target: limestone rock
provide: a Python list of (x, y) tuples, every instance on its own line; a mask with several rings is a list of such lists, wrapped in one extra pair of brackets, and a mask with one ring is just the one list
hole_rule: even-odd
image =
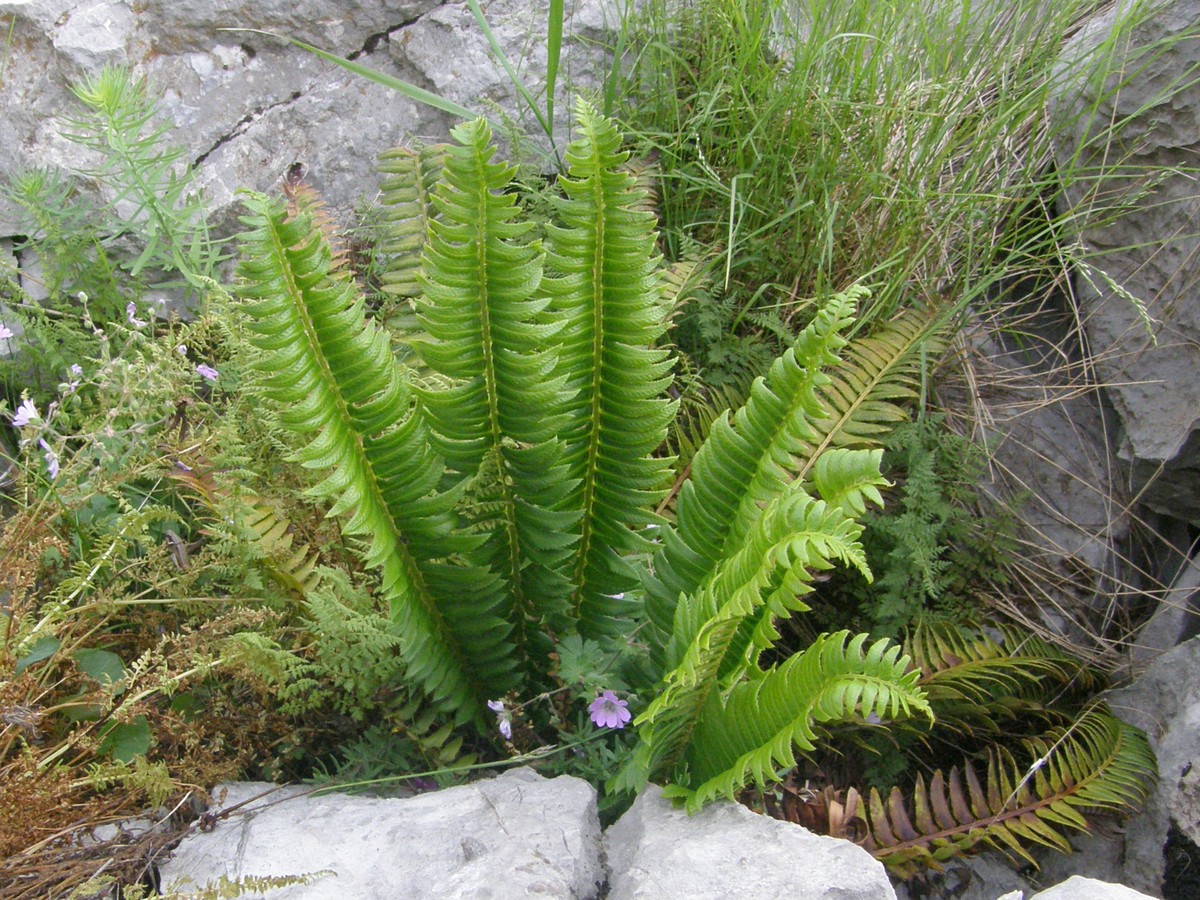
[[(491, 780), (403, 799), (379, 799), (341, 795), (303, 796), (301, 788), (285, 788), (234, 812), (211, 832), (186, 837), (161, 873), (164, 886), (206, 885), (224, 877), (303, 875), (328, 872), (309, 883), (268, 891), (271, 900), (339, 900), (346, 897), (518, 898), (532, 896), (578, 900), (593, 897), (604, 878), (600, 860), (600, 834), (595, 791), (585, 782), (569, 777), (545, 779), (528, 769), (517, 769)], [(227, 808), (263, 793), (271, 784), (230, 785), (220, 806)]]
[[(1085, 226), (1079, 234), (1090, 263), (1074, 283), (1101, 381), (1105, 384), (1121, 419), (1121, 454), (1133, 467), (1135, 492), (1155, 511), (1200, 523), (1200, 493), (1194, 489), (1200, 470), (1200, 345), (1200, 305), (1194, 302), (1194, 287), (1200, 267), (1200, 196), (1195, 189), (1195, 160), (1200, 147), (1200, 82), (1179, 78), (1200, 60), (1200, 40), (1194, 25), (1200, 18), (1200, 0), (1159, 0), (1153, 3), (1117, 3), (1079, 32), (1063, 54), (1061, 72), (1086, 71), (1097, 64), (1113, 65), (1113, 73), (1099, 92), (1074, 88), (1064, 77), (1064, 89), (1053, 103), (1059, 166), (1085, 166), (1093, 173), (1066, 192), (1069, 206), (1129, 204), (1129, 211), (1112, 221)], [(1131, 17), (1138, 17), (1129, 35), (1106, 45)], [(1123, 122), (1119, 140), (1113, 141), (1106, 125)], [(1150, 171), (1165, 176), (1148, 185)]]
[[(163, 95), (162, 116), (172, 141), (187, 148), (186, 158), (195, 165), (219, 234), (236, 230), (236, 189), (274, 190), (292, 163), (303, 162), (331, 210), (344, 214), (377, 193), (376, 156), (397, 145), (446, 140), (455, 119), (327, 63), (283, 40), (245, 29), (258, 29), (301, 40), (432, 91), (496, 122), (508, 115), (536, 136), (541, 129), (495, 58), (465, 4), (424, 0), (351, 0), (331, 5), (327, 0), (182, 0), (175, 2), (120, 0), (0, 0), (0, 22), (12, 24), (12, 39), (0, 83), (0, 179), (32, 165), (79, 166), (87, 153), (62, 138), (60, 118), (75, 106), (67, 85), (107, 63), (126, 63)], [(618, 24), (621, 6), (614, 0), (576, 0), (567, 3), (554, 132), (560, 148), (568, 137), (570, 97), (600, 84), (606, 67), (604, 45)], [(533, 95), (544, 90), (546, 53), (545, 5), (527, 0), (482, 0), (493, 34)], [(0, 237), (22, 233), (17, 207), (0, 200)]]
[(1066, 881), (1034, 895), (1030, 900), (1154, 900), (1150, 896), (1120, 884), (1113, 884), (1080, 876), (1074, 876)]
[(723, 900), (735, 896), (742, 900), (772, 900), (781, 896), (796, 900), (884, 900), (895, 896), (883, 867), (864, 850), (849, 842), (817, 835), (795, 825), (755, 814), (744, 807), (726, 802), (712, 803), (691, 817), (662, 798), (660, 788), (649, 787), (638, 798), (630, 810), (605, 832), (605, 852), (610, 875), (608, 900), (673, 900), (684, 897), (694, 900)]
[(1163, 849), (1173, 822), (1180, 835), (1194, 846), (1200, 846), (1200, 806), (1197, 802), (1197, 790), (1200, 777), (1200, 638), (1193, 638), (1161, 656), (1129, 687), (1110, 693), (1106, 699), (1115, 715), (1145, 731), (1158, 758), (1159, 781), (1150, 795), (1143, 812), (1126, 823), (1123, 882), (1144, 891), (1156, 893), (1163, 888), (1164, 866)]

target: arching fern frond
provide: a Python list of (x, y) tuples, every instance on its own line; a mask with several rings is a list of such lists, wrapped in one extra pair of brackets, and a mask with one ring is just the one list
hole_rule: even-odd
[(733, 416), (716, 419), (707, 440), (693, 459), (692, 477), (683, 485), (676, 504), (676, 527), (663, 529), (664, 544), (653, 559), (654, 576), (647, 580), (647, 612), (659, 638), (656, 649), (660, 649), (671, 632), (677, 598), (696, 589), (724, 556), (734, 552), (765, 504), (790, 481), (790, 471), (797, 465), (791, 457), (803, 433), (814, 439), (807, 419), (823, 413), (816, 398), (816, 385), (827, 378), (821, 369), (838, 361), (834, 353), (846, 343), (841, 334), (850, 324), (856, 295), (836, 295), (799, 337), (797, 344), (774, 363), (767, 376), (754, 380), (749, 401)]
[[(1100, 676), (1078, 660), (1031, 633), (1005, 625), (994, 625), (987, 629), (971, 629), (947, 623), (920, 622), (904, 644), (920, 674), (920, 683), (937, 713), (939, 726), (969, 732), (984, 728), (997, 733), (1003, 730), (999, 720), (1038, 715), (1056, 718), (1074, 715), (1073, 702), (1103, 686)], [(1062, 709), (1060, 716), (1052, 716), (1055, 709)]]
[(634, 607), (623, 595), (638, 583), (621, 556), (648, 548), (637, 529), (658, 520), (652, 511), (670, 483), (670, 461), (651, 457), (664, 438), (676, 404), (664, 398), (674, 364), (666, 350), (654, 347), (665, 329), (659, 286), (653, 215), (637, 206), (644, 200), (633, 176), (619, 170), (629, 154), (621, 152), (621, 137), (614, 125), (581, 99), (576, 107), (578, 138), (566, 151), (567, 174), (558, 180), (566, 197), (555, 204), (565, 227), (548, 227), (548, 266), (556, 275), (546, 283), (557, 313), (566, 321), (561, 336), (561, 364), (575, 397), (563, 437), (564, 455), (573, 489), (566, 505), (581, 512), (572, 583), (572, 608), (584, 636), (620, 635)]
[(850, 638), (846, 631), (824, 636), (777, 668), (735, 685), (723, 701), (711, 695), (701, 715), (685, 756), (690, 787), (670, 786), (663, 795), (685, 797), (689, 811), (720, 795), (731, 798), (752, 779), (761, 786), (778, 780), (778, 773), (796, 765), (795, 749), (813, 750), (818, 736), (813, 724), (839, 722), (869, 714), (896, 719), (930, 711), (916, 683), (916, 673), (906, 673), (908, 658), (900, 656), (900, 647), (885, 639), (864, 647), (867, 635)]
[(381, 590), (397, 623), (409, 675), (439, 704), (463, 718), (478, 715), (484, 699), (512, 683), (511, 652), (505, 638), (511, 626), (496, 610), (471, 603), (482, 574), (442, 560), (479, 542), (455, 533), (452, 493), (437, 493), (443, 467), (432, 446), (423, 415), (391, 355), (387, 337), (363, 316), (363, 302), (346, 274), (332, 272), (330, 248), (304, 209), (290, 219), (279, 203), (251, 193), (246, 200), (250, 230), (241, 237), (245, 251), (240, 270), (251, 342), (262, 352), (256, 366), (264, 377), (264, 393), (280, 407), (280, 423), (309, 440), (293, 457), (304, 467), (328, 473), (309, 493), (333, 501), (329, 516), (347, 515), (341, 526), (346, 536), (363, 540), (363, 560), (381, 573)]
[(1129, 814), (1143, 802), (1158, 769), (1145, 735), (1113, 716), (1102, 704), (1085, 712), (1075, 724), (1024, 741), (1028, 762), (1019, 765), (1008, 751), (998, 747), (989, 751), (982, 781), (971, 761), (945, 775), (938, 770), (927, 785), (919, 777), (910, 807), (898, 789), (893, 789), (886, 802), (872, 789), (861, 824), (866, 832), (862, 844), (900, 876), (907, 876), (984, 844), (1018, 856), (1031, 863), (1030, 848), (1040, 845), (1067, 852), (1071, 849), (1063, 830), (1087, 831), (1087, 815), (1102, 812)]
[(936, 345), (934, 312), (913, 311), (888, 323), (872, 336), (857, 338), (848, 345), (842, 333), (849, 328), (856, 303), (868, 295), (862, 288), (833, 296), (796, 340), (796, 344), (773, 364), (765, 377), (756, 381), (746, 406), (730, 420), (718, 418), (705, 445), (694, 459), (692, 479), (680, 490), (675, 529), (664, 529), (662, 546), (653, 559), (653, 575), (647, 581), (647, 611), (658, 636), (669, 632), (676, 599), (694, 590), (712, 570), (718, 560), (742, 539), (766, 502), (792, 480), (811, 483), (819, 460), (829, 449), (877, 444), (893, 424), (907, 418), (898, 402), (915, 397), (922, 344)]
[(673, 631), (665, 655), (669, 669), (658, 694), (638, 720), (645, 749), (639, 763), (650, 777), (669, 773), (676, 767), (703, 715), (714, 715), (713, 698), (721, 689), (721, 678), (759, 677), (757, 657), (777, 636), (773, 620), (807, 608), (800, 598), (811, 591), (812, 572), (831, 568), (835, 560), (854, 566), (870, 577), (858, 538), (862, 526), (839, 510), (812, 498), (799, 487), (770, 503), (741, 550), (720, 564), (711, 579), (693, 595), (682, 599), (676, 611)]

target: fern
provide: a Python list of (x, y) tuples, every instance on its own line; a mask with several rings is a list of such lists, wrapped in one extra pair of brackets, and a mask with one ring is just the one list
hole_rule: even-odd
[[(1037, 709), (1034, 687), (1050, 676), (1066, 691), (1086, 674), (1038, 646), (1025, 656), (961, 633), (933, 629), (916, 634), (908, 657), (900, 645), (840, 631), (775, 664), (780, 621), (804, 610), (815, 581), (838, 563), (871, 578), (861, 540), (867, 507), (882, 505), (881, 442), (907, 416), (901, 404), (915, 399), (926, 349), (939, 348), (938, 310), (909, 311), (867, 335), (848, 340), (862, 288), (832, 296), (783, 356), (752, 384), (744, 407), (715, 418), (679, 490), (672, 527), (654, 509), (670, 494), (674, 462), (658, 455), (679, 405), (667, 396), (675, 361), (659, 341), (689, 275), (662, 275), (646, 193), (626, 170), (615, 126), (582, 101), (575, 110), (580, 138), (572, 143), (542, 238), (522, 216), (510, 167), (495, 162), (489, 129), (481, 120), (454, 129), (456, 145), (427, 159), (393, 156), (397, 209), (397, 291), (413, 289), (420, 339), (412, 342), (430, 376), (411, 388), (334, 253), (310, 194), (296, 189), (291, 213), (263, 197), (251, 197), (244, 294), (269, 400), (279, 407), (279, 421), (306, 439), (294, 460), (326, 476), (309, 493), (330, 503), (348, 538), (380, 576), (379, 594), (390, 606), (406, 673), (434, 702), (414, 696), (396, 722), (424, 752), (455, 758), (462, 746), (442, 714), (481, 723), (485, 700), (546, 691), (558, 672), (585, 683), (584, 661), (625, 645), (638, 613), (649, 619), (650, 672), (632, 665), (611, 676), (651, 700), (636, 720), (638, 745), (609, 789), (639, 789), (649, 777), (672, 782), (666, 791), (694, 808), (718, 795), (733, 796), (749, 782), (770, 783), (837, 725), (884, 717), (902, 728), (943, 708), (951, 727), (995, 726), (1008, 711)], [(1066, 789), (1071, 765), (1107, 764), (1100, 750), (1103, 728), (1086, 717), (1036, 748), (1051, 792)], [(378, 634), (323, 600), (310, 607), (316, 629), (344, 633), (367, 647)], [(1120, 777), (1137, 778), (1140, 756), (1113, 756), (1114, 787), (1079, 795), (1094, 803), (1123, 797)], [(1022, 797), (1010, 760), (997, 750), (989, 779)], [(653, 553), (652, 572), (640, 577), (633, 560)], [(1020, 818), (1003, 834), (1042, 828)], [(1039, 817), (1072, 815), (1050, 804)], [(1066, 713), (1044, 705), (1048, 722)], [(644, 611), (633, 589), (645, 585)], [(879, 844), (890, 844), (880, 819)]]
[[(305, 209), (289, 220), (280, 204), (256, 194), (246, 199), (251, 230), (241, 237), (246, 252), (240, 268), (252, 343), (264, 353), (257, 366), (270, 375), (265, 395), (282, 408), (281, 422), (310, 440), (294, 457), (303, 467), (330, 472), (310, 493), (317, 498), (333, 498), (330, 515), (350, 514), (343, 527), (348, 536), (364, 539), (363, 560), (381, 573), (381, 590), (399, 624), (409, 674), (437, 701), (465, 717), (477, 710), (481, 699), (512, 681), (505, 636), (511, 628), (497, 611), (467, 606), (457, 588), (478, 581), (479, 574), (448, 565), (420, 564), (468, 546), (461, 536), (453, 535), (453, 494), (435, 492), (442, 469), (416, 401), (392, 360), (386, 337), (363, 317), (363, 304), (348, 279), (332, 271), (332, 253)], [(434, 585), (447, 590), (449, 599), (434, 593)]]
[(489, 161), (495, 152), (487, 124), (479, 120), (456, 127), (453, 134), (461, 145), (448, 151), (444, 179), (435, 198), (441, 220), (433, 222), (424, 258), (423, 295), (417, 303), (420, 323), (430, 338), (416, 347), (424, 362), (449, 386), (424, 392), (437, 443), (453, 478), (469, 480), (475, 488), (465, 518), (488, 539), (470, 558), (486, 580), (487, 600), (478, 587), (475, 598), (498, 609), (508, 604), (506, 618), (520, 630), (527, 620), (552, 622), (556, 628), (564, 628), (569, 584), (565, 569), (572, 539), (567, 535), (579, 516), (561, 507), (565, 496), (557, 435), (566, 426), (569, 396), (552, 340), (563, 324), (544, 315), (550, 300), (537, 294), (542, 282), (541, 246), (519, 243), (529, 226), (514, 221), (519, 211), (508, 189), (514, 170)]
[[(697, 588), (719, 559), (737, 545), (766, 502), (793, 478), (809, 482), (813, 469), (829, 448), (874, 444), (907, 415), (898, 403), (915, 396), (913, 385), (918, 372), (920, 347), (926, 343), (936, 345), (935, 314), (914, 312), (892, 321), (873, 336), (854, 340), (841, 364), (836, 353), (848, 344), (842, 334), (850, 325), (855, 303), (867, 294), (857, 288), (833, 297), (798, 338), (794, 347), (777, 360), (764, 378), (755, 381), (748, 404), (733, 417), (716, 420), (706, 445), (693, 461), (693, 478), (679, 491), (675, 529), (664, 529), (663, 545), (653, 559), (653, 576), (646, 581), (647, 611), (653, 627), (661, 636), (670, 630), (676, 598)], [(709, 478), (708, 470), (720, 468), (723, 477)]]
[(862, 844), (898, 874), (907, 875), (985, 844), (1034, 862), (1029, 852), (1035, 844), (1067, 852), (1071, 848), (1062, 830), (1087, 831), (1087, 816), (1097, 812), (1130, 813), (1143, 801), (1158, 769), (1145, 736), (1098, 705), (1085, 712), (1074, 724), (1023, 741), (1029, 762), (1021, 766), (1007, 750), (998, 747), (989, 751), (982, 780), (969, 760), (946, 775), (937, 770), (927, 786), (919, 776), (910, 808), (897, 788), (892, 790), (886, 802), (872, 789), (862, 823), (866, 830)]
[(673, 362), (666, 350), (653, 348), (665, 329), (657, 267), (653, 215), (637, 207), (643, 198), (633, 176), (617, 171), (629, 155), (620, 151), (621, 137), (613, 124), (580, 100), (576, 108), (582, 137), (566, 149), (567, 174), (558, 179), (566, 196), (556, 204), (565, 227), (549, 227), (549, 266), (556, 274), (546, 285), (556, 311), (564, 318), (560, 362), (574, 396), (567, 412), (570, 420), (563, 436), (565, 477), (573, 485), (567, 504), (580, 512), (572, 577), (571, 609), (584, 636), (621, 635), (634, 608), (623, 595), (637, 585), (637, 578), (621, 560), (621, 554), (643, 552), (650, 547), (635, 529), (659, 521), (652, 511), (670, 483), (670, 461), (649, 456), (664, 440), (677, 404), (662, 398), (671, 381)]
[[(362, 544), (363, 559), (381, 572), (381, 590), (397, 620), (409, 672), (442, 707), (465, 719), (479, 715), (485, 700), (518, 689), (534, 658), (549, 655), (546, 632), (614, 636), (635, 608), (621, 593), (637, 583), (623, 557), (648, 545), (631, 529), (656, 519), (652, 510), (668, 482), (669, 461), (653, 459), (675, 406), (660, 396), (670, 382), (671, 358), (653, 345), (665, 326), (651, 214), (637, 208), (642, 196), (618, 168), (625, 160), (613, 125), (582, 103), (577, 110), (581, 138), (570, 146), (559, 211), (565, 225), (549, 228), (551, 251), (545, 262), (538, 242), (527, 243), (510, 191), (511, 169), (492, 163), (491, 135), (482, 120), (457, 128), (430, 209), (424, 180), (410, 210), (414, 234), (425, 233), (417, 308), (425, 337), (417, 349), (434, 378), (418, 391), (410, 389), (334, 253), (309, 192), (294, 188), (291, 214), (261, 196), (251, 196), (242, 276), (266, 397), (280, 408), (279, 422), (309, 440), (294, 459), (327, 475), (310, 493), (332, 501), (331, 515), (347, 515), (342, 531)], [(409, 172), (414, 180), (426, 177), (418, 160)]]
[(1028, 719), (1032, 717), (1073, 718), (1072, 701), (1104, 686), (1099, 676), (1079, 661), (1033, 634), (999, 624), (978, 631), (951, 624), (919, 622), (904, 646), (920, 673), (919, 684), (924, 688), (941, 727), (976, 734), (981, 728), (998, 735), (1004, 728), (998, 720)]
[(733, 798), (751, 777), (761, 785), (777, 780), (776, 772), (796, 765), (795, 748), (812, 751), (819, 736), (813, 724), (844, 721), (873, 714), (894, 719), (931, 712), (916, 685), (915, 673), (906, 673), (907, 659), (900, 656), (900, 647), (887, 640), (875, 641), (865, 649), (866, 634), (850, 639), (848, 631), (824, 636), (764, 676), (736, 684), (722, 704), (714, 705), (702, 715), (688, 754), (690, 780), (695, 789), (672, 789), (671, 794), (685, 797), (691, 810), (717, 795)]
[[(236, 507), (229, 490), (219, 487), (211, 467), (171, 470), (171, 477), (187, 487), (190, 495), (204, 505), (211, 514), (224, 520), (221, 524), (231, 526), (241, 539), (248, 535), (255, 559), (268, 575), (281, 586), (299, 596), (304, 596), (316, 588), (320, 581), (319, 554), (306, 543), (295, 547), (291, 525), (269, 501), (251, 494), (239, 493)], [(231, 508), (236, 508), (238, 519), (232, 519)]]
[(447, 150), (445, 145), (438, 144), (415, 151), (400, 147), (381, 154), (378, 170), (385, 176), (381, 185), (381, 201), (386, 207), (387, 239), (382, 249), (391, 259), (382, 279), (384, 291), (404, 297), (417, 297), (420, 292), (421, 257), (434, 216), (433, 193), (441, 178)]

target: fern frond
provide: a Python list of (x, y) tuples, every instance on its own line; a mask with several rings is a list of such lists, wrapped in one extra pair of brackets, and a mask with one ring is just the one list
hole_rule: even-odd
[(566, 321), (561, 336), (561, 364), (575, 397), (563, 438), (567, 475), (573, 486), (567, 507), (579, 511), (571, 606), (584, 636), (618, 635), (633, 606), (623, 595), (638, 583), (620, 556), (648, 548), (636, 529), (658, 521), (653, 510), (670, 481), (670, 461), (651, 457), (663, 440), (676, 405), (662, 398), (670, 383), (673, 362), (666, 350), (655, 347), (665, 328), (652, 214), (637, 207), (644, 199), (632, 176), (619, 170), (628, 155), (620, 151), (621, 137), (614, 125), (581, 99), (576, 108), (578, 138), (566, 151), (567, 174), (558, 179), (566, 197), (555, 204), (565, 227), (548, 228), (548, 265), (557, 275), (546, 283), (557, 313)]
[(719, 675), (727, 672), (758, 677), (757, 657), (778, 636), (773, 620), (807, 608), (800, 598), (811, 591), (812, 572), (831, 569), (834, 559), (857, 568), (870, 578), (858, 538), (863, 527), (839, 510), (809, 496), (799, 487), (770, 503), (742, 548), (719, 566), (709, 582), (677, 606), (671, 641), (665, 651), (670, 672), (665, 676), (660, 692), (638, 719), (648, 751), (649, 776), (672, 769), (704, 714), (711, 714), (711, 696), (720, 689)]
[(519, 211), (509, 187), (515, 170), (491, 161), (495, 151), (487, 123), (481, 119), (458, 126), (451, 132), (460, 145), (446, 151), (444, 179), (434, 199), (441, 216), (433, 223), (423, 259), (423, 295), (417, 302), (419, 321), (430, 339), (417, 345), (418, 354), (449, 386), (422, 393), (450, 472), (470, 480), (473, 492), (462, 512), (488, 540), (471, 559), (494, 573), (492, 607), (512, 604), (508, 616), (520, 632), (526, 621), (547, 621), (556, 631), (564, 626), (568, 595), (571, 530), (579, 515), (562, 507), (568, 486), (557, 434), (567, 427), (569, 394), (565, 375), (556, 374), (558, 359), (554, 339), (562, 324), (544, 316), (549, 300), (538, 293), (542, 279), (542, 251), (539, 243), (520, 243), (531, 226), (514, 221)]
[(279, 421), (310, 441), (294, 455), (303, 467), (328, 473), (310, 492), (314, 497), (333, 499), (330, 516), (347, 516), (341, 527), (347, 536), (364, 540), (363, 561), (381, 572), (381, 590), (398, 625), (409, 675), (438, 702), (464, 719), (478, 714), (485, 699), (512, 684), (512, 659), (505, 637), (511, 627), (496, 609), (471, 603), (486, 585), (484, 574), (445, 560), (449, 554), (469, 549), (479, 542), (455, 533), (454, 494), (436, 492), (443, 468), (428, 435), (425, 418), (392, 357), (387, 337), (363, 317), (363, 302), (347, 275), (331, 272), (331, 251), (304, 210), (290, 220), (278, 203), (253, 193), (247, 199), (249, 233), (243, 234), (244, 255), (240, 270), (251, 342), (263, 353), (256, 365), (265, 377), (265, 394), (280, 407)]
[(690, 372), (681, 365), (683, 372), (677, 379), (680, 389), (679, 409), (671, 425), (667, 446), (676, 459), (676, 484), (662, 509), (672, 501), (691, 473), (691, 462), (707, 438), (715, 422), (726, 414), (742, 406), (748, 398), (753, 378), (749, 376), (742, 378), (734, 377), (729, 384), (717, 387), (703, 384), (700, 375), (694, 371)]
[[(663, 545), (653, 559), (653, 575), (647, 579), (647, 613), (659, 637), (669, 633), (677, 598), (694, 590), (730, 550), (737, 547), (761, 513), (762, 506), (792, 480), (811, 483), (819, 461), (829, 449), (877, 444), (894, 423), (907, 418), (898, 402), (916, 397), (920, 346), (934, 342), (932, 313), (913, 311), (888, 323), (871, 337), (857, 338), (848, 345), (842, 334), (850, 325), (856, 303), (867, 296), (865, 289), (857, 288), (833, 296), (789, 349), (752, 388), (749, 402), (731, 418), (718, 419), (693, 463), (692, 478), (680, 490), (675, 528), (663, 529)], [(877, 500), (866, 484), (856, 498)]]
[(382, 277), (382, 290), (404, 297), (416, 297), (420, 292), (421, 258), (435, 214), (433, 192), (441, 178), (447, 147), (439, 144), (415, 150), (397, 148), (382, 152), (377, 170), (383, 175), (380, 202), (384, 205), (387, 236), (382, 248), (389, 258), (388, 268)]
[(854, 303), (859, 295), (838, 294), (823, 308), (801, 335), (796, 345), (776, 361), (766, 377), (754, 380), (749, 401), (732, 417), (717, 418), (706, 441), (694, 458), (691, 479), (682, 486), (676, 505), (676, 527), (663, 529), (664, 544), (653, 559), (654, 575), (647, 580), (647, 612), (660, 637), (656, 644), (659, 650), (671, 630), (677, 599), (695, 590), (724, 557), (736, 551), (741, 539), (762, 508), (790, 480), (789, 471), (797, 466), (791, 452), (800, 449), (799, 434), (812, 433), (807, 419), (822, 413), (815, 396), (816, 385), (827, 378), (820, 370), (838, 360), (834, 353), (846, 343), (840, 333), (851, 325)]
[(884, 639), (865, 647), (867, 635), (851, 637), (845, 631), (822, 637), (778, 668), (734, 686), (722, 703), (711, 696), (703, 710), (685, 756), (689, 781), (695, 788), (670, 788), (671, 795), (685, 797), (690, 811), (719, 795), (731, 798), (752, 779), (760, 786), (779, 780), (778, 772), (795, 766), (795, 749), (814, 750), (817, 737), (813, 724), (839, 722), (872, 714), (892, 719), (906, 718), (916, 713), (929, 714), (929, 707), (916, 683), (916, 672), (906, 672), (908, 660), (900, 655), (900, 646)]
[[(270, 502), (263, 498), (242, 492), (237, 498), (239, 508), (238, 519), (230, 521), (234, 528), (246, 529), (241, 533), (250, 535), (255, 558), (268, 576), (285, 588), (303, 596), (315, 589), (321, 580), (318, 568), (321, 556), (306, 543), (295, 547), (291, 525)], [(202, 504), (215, 516), (230, 518), (231, 492), (217, 484), (210, 468), (191, 467), (186, 470), (171, 470), (171, 477), (187, 487), (191, 496)]]
[(1119, 720), (1100, 704), (1087, 711), (1074, 724), (1025, 741), (1029, 764), (1019, 765), (1008, 751), (998, 747), (989, 751), (983, 781), (969, 761), (949, 773), (935, 772), (928, 786), (919, 777), (910, 807), (894, 787), (885, 803), (876, 790), (871, 792), (863, 824), (866, 834), (863, 845), (897, 874), (909, 875), (985, 844), (1034, 862), (1029, 849), (1039, 845), (1068, 852), (1071, 848), (1062, 830), (1087, 831), (1087, 815), (1101, 812), (1128, 814), (1143, 802), (1158, 769), (1145, 735)]
[(920, 672), (920, 681), (937, 713), (939, 726), (970, 731), (985, 727), (996, 733), (1002, 729), (997, 719), (1040, 714), (1059, 706), (1066, 709), (1063, 699), (1071, 700), (1102, 687), (1100, 676), (1078, 660), (1030, 633), (1005, 625), (992, 625), (991, 632), (971, 630), (953, 624), (921, 622), (905, 642), (905, 649)]

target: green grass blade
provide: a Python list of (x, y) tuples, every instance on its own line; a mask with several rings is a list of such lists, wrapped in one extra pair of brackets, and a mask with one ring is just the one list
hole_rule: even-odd
[(482, 10), (476, 0), (466, 0), (488, 44), (508, 76), (514, 87), (538, 120), (539, 125), (550, 140), (551, 145), (554, 149), (554, 141), (550, 124), (542, 113), (536, 100), (525, 86), (519, 75), (512, 66), (490, 27)]
[(469, 120), (477, 118), (478, 114), (440, 96), (406, 81), (386, 74), (353, 61), (323, 50), (299, 40), (260, 29), (237, 28), (219, 29), (221, 30), (257, 33), (286, 41), (360, 76), (397, 92), (413, 100), (462, 118)]
[(558, 72), (560, 66), (564, 10), (563, 0), (550, 0), (548, 17), (547, 40), (546, 108), (547, 133), (552, 135), (554, 120), (555, 92)]

